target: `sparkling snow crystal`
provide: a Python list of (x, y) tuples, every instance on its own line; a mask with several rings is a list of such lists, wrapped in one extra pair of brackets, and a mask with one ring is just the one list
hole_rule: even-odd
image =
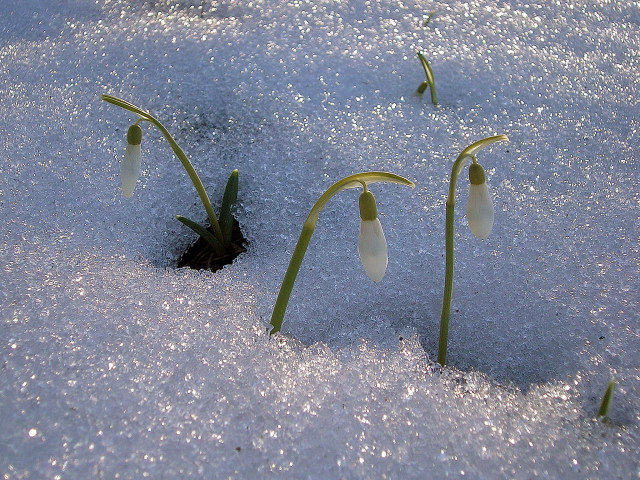
[[(639, 3), (582, 0), (575, 2), (253, 0), (107, 0), (1, 0), (0, 15), (0, 474), (4, 479), (172, 478), (409, 479), (636, 478), (640, 473), (640, 375), (640, 278)], [(105, 92), (144, 106), (165, 124), (193, 162), (213, 200), (220, 198), (230, 170), (239, 169), (238, 218), (249, 250), (217, 273), (175, 267), (195, 237), (174, 215), (207, 221), (191, 183), (159, 132), (145, 129), (142, 168), (131, 200), (120, 194), (120, 163), (127, 128), (136, 118), (98, 99)], [(416, 182), (416, 189), (371, 185), (388, 245), (388, 266), (382, 283), (370, 282), (358, 259), (358, 190), (341, 191), (322, 212), (292, 294), (281, 333), (270, 338), (266, 332), (276, 296), (304, 219), (318, 196), (343, 176), (371, 169), (396, 173)], [(447, 368), (435, 364), (444, 269), (445, 201), (452, 162), (468, 143), (500, 133), (511, 141), (481, 152), (495, 214), (492, 236), (481, 242), (466, 227), (467, 183), (458, 182), (455, 227), (456, 261)], [(419, 50), (430, 60), (438, 87), (438, 105), (413, 94), (425, 75), (415, 53)], [(610, 377), (617, 380), (608, 424), (594, 418)]]

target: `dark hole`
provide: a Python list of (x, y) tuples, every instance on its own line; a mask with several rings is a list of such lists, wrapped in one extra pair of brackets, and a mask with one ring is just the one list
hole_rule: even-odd
[[(232, 238), (230, 248), (228, 253), (222, 256), (217, 256), (208, 242), (201, 237), (185, 252), (178, 263), (178, 267), (187, 267), (198, 270), (204, 269), (213, 271), (214, 272), (221, 269), (226, 265), (230, 265), (237, 256), (246, 251), (245, 245), (248, 243), (241, 232), (238, 221), (234, 219), (232, 231)], [(209, 226), (208, 231), (213, 232), (212, 228)]]

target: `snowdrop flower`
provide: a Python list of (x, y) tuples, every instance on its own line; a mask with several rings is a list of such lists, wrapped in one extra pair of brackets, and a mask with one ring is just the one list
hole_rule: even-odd
[(486, 182), (484, 169), (477, 162), (475, 155), (488, 146), (499, 141), (508, 141), (508, 137), (504, 135), (496, 135), (479, 140), (465, 148), (456, 159), (452, 168), (448, 195), (446, 204), (445, 249), (445, 277), (440, 327), (440, 332), (437, 361), (440, 365), (444, 366), (446, 362), (450, 313), (453, 288), (454, 260), (454, 224), (455, 190), (457, 178), (471, 157), (472, 163), (469, 168), (470, 186), (466, 211), (469, 226), (473, 234), (482, 239), (486, 239), (491, 232), (494, 220), (494, 209)]
[(129, 127), (127, 134), (127, 143), (125, 155), (121, 162), (121, 178), (123, 195), (128, 199), (132, 196), (141, 167), (141, 146), (142, 130), (136, 123)]
[(375, 199), (372, 193), (367, 191), (365, 186), (365, 191), (360, 195), (359, 202), (361, 220), (358, 244), (358, 252), (365, 271), (371, 280), (375, 282), (380, 282), (384, 276), (388, 262), (388, 256), (387, 243), (382, 228), (381, 224), (377, 216), (377, 209)]
[(485, 179), (485, 173), (483, 168), (473, 156), (473, 162), (469, 168), (469, 175), (470, 185), (467, 205), (466, 208), (466, 214), (470, 229), (475, 236), (484, 240), (490, 235), (494, 221), (494, 210), (490, 194)]
[(320, 213), (330, 199), (340, 192), (349, 189), (362, 187), (364, 192), (360, 197), (360, 214), (362, 219), (358, 246), (359, 254), (367, 275), (376, 282), (380, 281), (383, 277), (387, 266), (387, 244), (377, 214), (375, 199), (367, 190), (367, 183), (382, 182), (395, 183), (414, 188), (414, 183), (403, 177), (388, 172), (364, 172), (348, 176), (330, 186), (318, 199), (307, 216), (281, 285), (274, 307), (270, 323), (272, 327), (270, 334), (274, 334), (280, 331), (296, 277), (303, 262), (303, 258), (317, 224)]

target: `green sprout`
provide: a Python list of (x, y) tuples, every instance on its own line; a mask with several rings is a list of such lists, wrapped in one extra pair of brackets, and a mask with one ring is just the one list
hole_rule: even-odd
[(358, 249), (361, 260), (367, 274), (373, 281), (378, 282), (383, 278), (387, 263), (387, 247), (380, 223), (377, 217), (377, 210), (374, 197), (367, 189), (367, 185), (378, 182), (387, 182), (399, 184), (414, 188), (414, 183), (401, 176), (384, 172), (366, 172), (352, 175), (344, 178), (333, 185), (316, 201), (304, 223), (302, 230), (283, 280), (273, 311), (271, 321), (271, 334), (280, 331), (293, 286), (319, 217), (320, 213), (330, 199), (338, 193), (346, 189), (362, 187), (363, 191), (359, 200), (361, 220)]
[(434, 76), (431, 66), (422, 53), (423, 52), (418, 51), (417, 54), (425, 72), (426, 80), (420, 84), (416, 91), (416, 94), (421, 96), (425, 92), (428, 87), (430, 87), (431, 100), (434, 105), (437, 105), (437, 99)]
[(127, 145), (125, 155), (121, 164), (121, 178), (123, 195), (128, 198), (132, 196), (141, 166), (141, 150), (142, 130), (138, 124), (145, 121), (150, 123), (159, 129), (166, 139), (177, 157), (186, 171), (194, 186), (206, 211), (213, 233), (195, 222), (179, 215), (176, 218), (204, 238), (211, 246), (216, 254), (221, 256), (226, 254), (229, 250), (232, 238), (231, 232), (233, 224), (232, 207), (237, 201), (238, 183), (238, 171), (234, 170), (228, 179), (222, 201), (219, 220), (214, 211), (206, 191), (199, 177), (190, 161), (165, 127), (154, 117), (146, 111), (122, 99), (110, 95), (102, 94), (101, 99), (131, 112), (139, 117), (134, 124), (129, 127), (127, 134)]
[(423, 25), (425, 27), (427, 26), (434, 17), (436, 13), (436, 11), (434, 10), (429, 13), (428, 17), (424, 20)]
[(601, 402), (597, 415), (598, 419), (602, 417), (604, 422), (607, 422), (609, 409), (612, 401), (615, 384), (615, 378), (612, 378), (608, 384), (604, 395)]
[(445, 263), (445, 280), (441, 318), (438, 355), (437, 362), (444, 367), (446, 360), (449, 322), (453, 285), (454, 261), (454, 221), (455, 191), (457, 178), (468, 161), (473, 161), (469, 169), (470, 187), (466, 213), (470, 229), (478, 238), (485, 239), (489, 236), (493, 225), (494, 215), (493, 204), (485, 180), (484, 170), (477, 161), (475, 155), (481, 150), (493, 143), (500, 141), (509, 141), (504, 134), (485, 138), (472, 144), (463, 150), (454, 163), (451, 174), (449, 190), (446, 205)]

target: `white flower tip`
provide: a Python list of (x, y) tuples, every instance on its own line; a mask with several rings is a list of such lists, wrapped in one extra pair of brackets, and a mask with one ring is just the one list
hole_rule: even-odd
[(388, 261), (388, 256), (387, 243), (379, 219), (367, 220), (361, 221), (359, 238), (358, 243), (358, 252), (362, 263), (366, 273), (370, 279), (377, 283), (381, 281), (385, 274)]
[(138, 176), (141, 168), (141, 149), (140, 144), (136, 145), (127, 144), (125, 155), (121, 162), (121, 174), (122, 190), (123, 194), (126, 198), (130, 198), (133, 194)]
[(494, 209), (490, 194), (486, 183), (479, 185), (470, 184), (469, 194), (466, 211), (467, 218), (470, 229), (475, 236), (483, 240), (487, 238), (491, 233), (494, 221)]

